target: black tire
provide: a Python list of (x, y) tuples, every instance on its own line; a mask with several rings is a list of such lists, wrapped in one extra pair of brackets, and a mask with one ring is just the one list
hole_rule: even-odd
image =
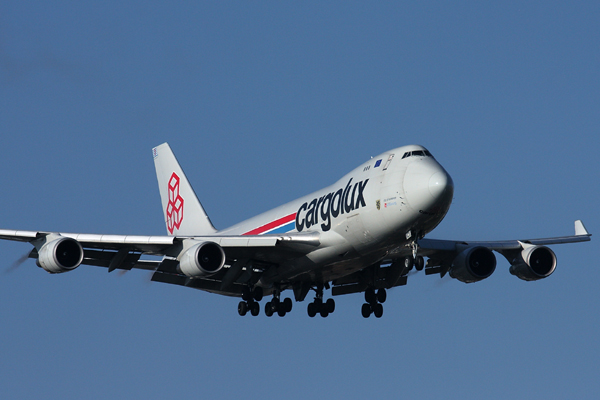
[(253, 317), (254, 316), (258, 316), (260, 312), (260, 307), (259, 303), (255, 302), (253, 302), (249, 304), (250, 311)]
[(317, 306), (314, 304), (316, 303), (309, 303), (307, 308), (308, 316), (312, 318), (316, 316), (317, 312)]
[(279, 307), (278, 312), (277, 310), (277, 314), (281, 317), (284, 317), (286, 315), (286, 311), (284, 307)]
[(425, 263), (424, 258), (421, 256), (417, 256), (415, 259), (415, 267), (417, 271), (420, 271), (424, 269)]
[(252, 292), (249, 287), (245, 286), (242, 291), (242, 299), (246, 301), (248, 301), (252, 299)]
[(325, 309), (327, 308), (322, 306), (319, 313), (320, 313), (321, 317), (324, 318), (328, 317), (329, 313), (327, 309)]
[(284, 309), (286, 313), (291, 312), (293, 305), (291, 298), (285, 298), (282, 304), (283, 308)]
[(404, 264), (407, 271), (411, 271), (414, 265), (414, 258), (411, 256), (407, 256), (404, 261)]
[(361, 313), (364, 318), (368, 318), (372, 312), (371, 305), (367, 303), (362, 304)]
[(246, 302), (244, 301), (240, 301), (238, 305), (238, 312), (240, 316), (245, 316), (248, 310), (248, 306)]
[(381, 318), (383, 314), (383, 308), (382, 304), (376, 304), (373, 308), (373, 312), (376, 318)]
[(273, 314), (273, 312), (271, 302), (267, 302), (265, 305), (265, 314), (267, 317), (271, 317)]
[(385, 302), (387, 298), (387, 293), (385, 288), (382, 288), (378, 290), (377, 295), (377, 299), (379, 303), (385, 303)]
[(376, 295), (374, 289), (370, 288), (365, 291), (365, 301), (370, 304), (373, 304), (377, 302)]
[(325, 306), (326, 308), (329, 313), (333, 313), (335, 310), (335, 301), (331, 298), (330, 298), (326, 301)]
[(253, 291), (253, 297), (255, 301), (259, 302), (262, 300), (263, 296), (263, 291), (262, 287), (256, 286)]

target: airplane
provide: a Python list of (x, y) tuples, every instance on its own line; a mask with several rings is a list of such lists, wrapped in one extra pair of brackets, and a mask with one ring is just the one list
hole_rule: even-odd
[(575, 235), (542, 239), (495, 241), (460, 241), (431, 239), (424, 237), (437, 227), (449, 210), (453, 198), (454, 186), (452, 178), (425, 147), (413, 145), (396, 148), (371, 158), (329, 186), (225, 229), (217, 230), (213, 225), (168, 144), (164, 143), (152, 149), (167, 235), (158, 236), (107, 235), (34, 231), (0, 230), (0, 239), (28, 242), (34, 246), (28, 257), (36, 260), (37, 265), (50, 273), (65, 273), (83, 264), (104, 267), (109, 271), (139, 269), (152, 271), (152, 281), (174, 284), (228, 296), (241, 297), (238, 307), (238, 315), (259, 315), (263, 296), (273, 296), (264, 304), (264, 314), (269, 317), (277, 314), (282, 317), (292, 310), (292, 298), (281, 299), (286, 290), (292, 290), (295, 302), (303, 302), (312, 289), (315, 298), (306, 306), (308, 315), (326, 317), (335, 311), (334, 298), (324, 299), (324, 291), (330, 289), (333, 296), (364, 292), (365, 303), (361, 307), (362, 317), (382, 317), (388, 289), (407, 284), (408, 274), (413, 268), (428, 275), (449, 276), (467, 284), (488, 278), (496, 269), (496, 251), (510, 262), (509, 272), (522, 280), (533, 281), (546, 278), (554, 272), (558, 260), (548, 245), (589, 241), (591, 237), (581, 220), (575, 221)]

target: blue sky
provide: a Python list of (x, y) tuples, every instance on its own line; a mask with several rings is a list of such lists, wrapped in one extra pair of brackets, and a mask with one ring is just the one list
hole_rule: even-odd
[[(574, 220), (581, 218), (592, 233), (599, 233), (600, 5), (596, 2), (379, 2), (182, 2), (104, 2), (100, 3), (21, 1), (0, 4), (0, 224), (1, 228), (96, 233), (165, 234), (150, 148), (168, 140), (216, 227), (222, 228), (327, 185), (367, 159), (388, 149), (412, 143), (425, 145), (452, 176), (456, 187), (453, 206), (431, 238), (491, 240), (571, 235)], [(419, 274), (409, 277), (409, 285), (389, 291), (383, 319), (361, 318), (362, 295), (338, 296), (336, 312), (327, 319), (306, 317), (306, 303), (297, 303), (286, 318), (238, 317), (237, 300), (150, 281), (147, 271), (107, 274), (105, 269), (83, 266), (69, 274), (49, 275), (29, 261), (13, 272), (0, 274), (0, 398), (131, 398), (276, 396), (289, 399), (390, 397), (423, 398), (596, 398), (600, 388), (600, 345), (598, 244), (592, 243), (553, 246), (560, 264), (550, 279), (526, 283), (508, 274), (508, 262), (499, 256), (496, 273), (475, 285)], [(1, 242), (4, 270), (31, 248), (28, 244)]]

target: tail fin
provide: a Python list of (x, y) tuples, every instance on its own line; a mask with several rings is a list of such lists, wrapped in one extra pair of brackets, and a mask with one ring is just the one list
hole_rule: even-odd
[(165, 222), (169, 235), (191, 236), (212, 234), (216, 231), (179, 164), (167, 142), (153, 148), (153, 154)]

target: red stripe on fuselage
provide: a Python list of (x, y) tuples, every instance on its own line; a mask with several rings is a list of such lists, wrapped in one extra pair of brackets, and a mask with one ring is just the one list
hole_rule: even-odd
[(296, 212), (287, 216), (281, 218), (274, 221), (252, 230), (245, 233), (242, 235), (257, 235), (273, 229), (285, 224), (294, 221), (296, 217)]

